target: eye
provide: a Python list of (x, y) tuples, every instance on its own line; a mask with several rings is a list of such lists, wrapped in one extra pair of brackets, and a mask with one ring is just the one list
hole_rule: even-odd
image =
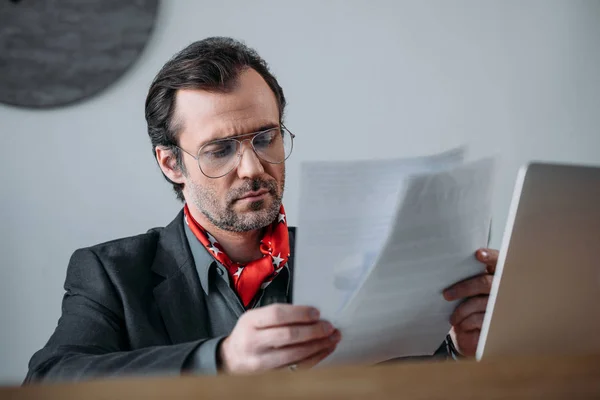
[(279, 133), (279, 129), (271, 129), (273, 130), (266, 131), (258, 135), (254, 138), (253, 143), (255, 148), (266, 148), (272, 145), (276, 140)]
[(223, 141), (206, 145), (202, 150), (201, 156), (208, 159), (220, 159), (229, 157), (235, 154), (235, 148), (236, 150), (235, 142), (229, 141)]

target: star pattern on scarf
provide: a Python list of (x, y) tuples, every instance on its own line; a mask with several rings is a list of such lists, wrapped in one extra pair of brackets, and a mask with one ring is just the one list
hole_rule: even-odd
[(284, 221), (282, 222), (287, 223), (286, 219), (286, 215), (282, 213), (279, 213), (278, 218), (278, 223)]
[(281, 263), (284, 259), (280, 257), (281, 255), (281, 253), (280, 252), (277, 256), (273, 256), (272, 259), (273, 264), (275, 268), (279, 268)]
[(218, 243), (216, 239), (208, 232), (207, 231), (205, 232), (210, 243), (213, 246)]
[(209, 251), (210, 249), (215, 255), (216, 257), (219, 253), (223, 253), (222, 251), (218, 249), (215, 245), (211, 245), (213, 246), (209, 247)]

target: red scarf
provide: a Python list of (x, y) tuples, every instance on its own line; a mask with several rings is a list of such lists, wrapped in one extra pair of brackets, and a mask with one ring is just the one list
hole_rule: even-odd
[(290, 255), (288, 232), (286, 217), (283, 204), (280, 208), (278, 217), (273, 223), (266, 227), (264, 235), (260, 242), (260, 250), (264, 257), (244, 265), (231, 261), (215, 238), (202, 227), (192, 216), (186, 203), (184, 209), (185, 221), (195, 236), (204, 246), (211, 255), (227, 269), (235, 291), (247, 309), (260, 290), (266, 288), (277, 274), (281, 271), (286, 264)]

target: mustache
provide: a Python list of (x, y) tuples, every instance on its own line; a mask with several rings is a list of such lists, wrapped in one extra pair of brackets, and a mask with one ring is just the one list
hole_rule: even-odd
[(241, 187), (234, 189), (229, 193), (228, 198), (228, 203), (233, 203), (238, 199), (248, 194), (246, 193), (257, 191), (261, 189), (267, 189), (269, 193), (276, 197), (277, 195), (277, 185), (275, 180), (271, 180), (267, 181), (259, 178), (255, 178), (257, 179), (248, 180), (243, 183)]

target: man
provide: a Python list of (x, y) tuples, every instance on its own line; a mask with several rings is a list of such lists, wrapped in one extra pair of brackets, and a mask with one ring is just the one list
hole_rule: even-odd
[[(75, 251), (68, 266), (61, 318), (48, 344), (31, 358), (26, 382), (45, 380), (76, 380), (123, 374), (243, 373), (282, 368), (310, 368), (332, 352), (342, 336), (329, 322), (320, 319), (318, 310), (289, 303), (293, 274), (293, 229), (287, 227), (282, 200), (285, 178), (285, 161), (291, 154), (293, 135), (282, 123), (286, 101), (281, 87), (257, 52), (229, 38), (211, 38), (192, 44), (166, 63), (151, 85), (146, 102), (146, 118), (154, 155), (164, 175), (185, 207), (170, 225), (133, 237), (121, 239)], [(476, 256), (489, 267), (487, 273), (455, 285), (444, 294), (448, 300), (465, 299), (452, 316), (453, 332), (460, 352), (466, 356), (474, 355), (497, 256), (496, 251), (480, 250)], [(439, 351), (448, 354), (444, 345)]]

